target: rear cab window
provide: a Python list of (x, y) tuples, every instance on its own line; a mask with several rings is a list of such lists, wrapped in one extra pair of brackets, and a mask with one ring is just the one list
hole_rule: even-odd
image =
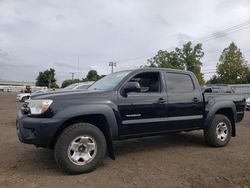
[(188, 74), (182, 73), (178, 73), (166, 72), (166, 82), (168, 93), (186, 93), (193, 92), (195, 89), (195, 87), (192, 79), (190, 75)]

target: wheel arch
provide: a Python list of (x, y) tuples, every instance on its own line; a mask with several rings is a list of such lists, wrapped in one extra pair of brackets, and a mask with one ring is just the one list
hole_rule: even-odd
[(55, 133), (55, 134), (52, 140), (49, 145), (50, 148), (53, 148), (58, 138), (58, 137), (65, 129), (73, 124), (81, 122), (89, 123), (94, 125), (100, 129), (103, 133), (106, 139), (109, 155), (112, 159), (115, 159), (115, 157), (113, 145), (113, 140), (116, 140), (118, 137), (118, 125), (113, 111), (110, 107), (102, 105), (89, 105), (89, 107), (86, 105), (82, 106), (75, 106), (72, 108), (66, 109), (61, 112), (55, 116), (55, 118), (62, 117), (60, 118), (64, 117), (63, 121)]
[(236, 132), (235, 123), (237, 117), (236, 116), (236, 108), (233, 102), (229, 101), (223, 101), (221, 102), (215, 103), (214, 105), (210, 106), (206, 109), (207, 114), (204, 120), (204, 129), (208, 129), (210, 127), (215, 115), (218, 114), (224, 115), (230, 120), (232, 127), (232, 135), (230, 136), (236, 136)]

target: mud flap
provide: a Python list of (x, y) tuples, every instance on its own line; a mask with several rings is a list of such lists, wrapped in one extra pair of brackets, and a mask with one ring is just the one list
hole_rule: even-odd
[(114, 160), (115, 160), (115, 155), (113, 143), (111, 134), (111, 130), (109, 128), (109, 131), (107, 131), (108, 136), (107, 134), (107, 139), (108, 153), (110, 158)]

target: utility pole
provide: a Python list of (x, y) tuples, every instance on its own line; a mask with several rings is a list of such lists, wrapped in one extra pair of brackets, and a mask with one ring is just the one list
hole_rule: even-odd
[(49, 90), (51, 87), (51, 73), (49, 73), (49, 77), (48, 84)]
[(78, 79), (79, 81), (79, 55), (77, 61), (78, 59), (77, 63), (78, 61), (78, 68), (77, 66), (78, 70), (77, 73)]
[(116, 62), (109, 62), (109, 66), (111, 66), (111, 73), (113, 73), (114, 66), (115, 68), (116, 66)]
[(72, 82), (74, 80), (74, 76), (75, 72), (70, 72), (70, 73), (72, 76)]

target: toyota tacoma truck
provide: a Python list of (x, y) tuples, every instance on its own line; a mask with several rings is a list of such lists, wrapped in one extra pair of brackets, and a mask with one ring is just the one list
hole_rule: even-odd
[(69, 174), (78, 174), (91, 171), (97, 167), (104, 158), (106, 153), (113, 159), (115, 159), (115, 154), (113, 145), (114, 141), (140, 137), (187, 131), (198, 130), (202, 129), (204, 132), (205, 141), (210, 145), (214, 147), (222, 147), (228, 144), (230, 138), (236, 136), (236, 123), (243, 119), (245, 106), (245, 98), (236, 95), (214, 96), (210, 96), (206, 93), (206, 89), (202, 92), (195, 75), (191, 72), (179, 70), (159, 68), (141, 68), (141, 69), (116, 72), (106, 76), (96, 82), (86, 90), (79, 90), (63, 92), (43, 93), (32, 96), (29, 100), (24, 102), (17, 116), (16, 124), (18, 137), (21, 142), (47, 148), (53, 149), (55, 159), (59, 167)]

